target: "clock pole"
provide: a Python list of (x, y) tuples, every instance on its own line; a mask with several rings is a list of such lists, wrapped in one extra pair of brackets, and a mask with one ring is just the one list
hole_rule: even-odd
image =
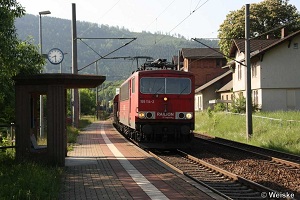
[[(76, 4), (74, 3), (72, 3), (72, 73), (74, 74), (78, 74), (77, 51), (77, 39), (76, 20)], [(75, 88), (72, 93), (72, 99), (73, 103), (72, 108), (72, 118), (73, 126), (77, 128), (78, 128), (79, 122), (79, 97), (78, 90), (79, 89)]]

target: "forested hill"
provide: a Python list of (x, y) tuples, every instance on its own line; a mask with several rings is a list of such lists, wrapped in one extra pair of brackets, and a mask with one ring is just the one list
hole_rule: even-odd
[[(173, 56), (178, 54), (178, 50), (185, 48), (198, 48), (203, 47), (199, 43), (185, 39), (183, 36), (177, 35), (172, 36), (160, 33), (154, 34), (147, 32), (138, 33), (130, 31), (123, 27), (114, 27), (107, 25), (101, 25), (93, 23), (77, 21), (77, 38), (131, 38), (136, 37), (137, 39), (131, 43), (106, 57), (106, 58), (144, 56), (149, 56), (155, 58), (166, 58), (170, 61)], [(42, 16), (42, 31), (43, 35), (42, 40), (43, 54), (47, 54), (51, 48), (59, 48), (66, 54), (62, 66), (62, 73), (68, 73), (71, 69), (71, 54), (72, 50), (71, 35), (71, 21), (69, 20), (45, 16)], [(128, 39), (124, 40), (110, 39), (84, 39), (78, 40), (78, 65), (79, 73), (95, 74), (95, 63), (88, 67), (87, 65), (119, 48), (131, 40)], [(107, 76), (107, 80), (117, 80), (124, 79), (136, 69), (136, 61), (122, 58), (123, 59), (101, 59), (98, 63), (98, 70), (99, 74)], [(19, 39), (24, 40), (32, 40), (35, 44), (39, 44), (39, 16), (27, 14), (24, 17), (17, 19), (15, 23)], [(49, 72), (59, 72), (60, 65), (53, 65), (48, 62), (44, 71)], [(203, 40), (208, 46), (217, 47), (217, 41)]]

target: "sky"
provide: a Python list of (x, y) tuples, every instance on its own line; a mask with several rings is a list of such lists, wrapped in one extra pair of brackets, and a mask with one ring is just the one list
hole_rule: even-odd
[[(100, 24), (123, 27), (131, 31), (136, 32), (146, 31), (154, 33), (157, 32), (167, 33), (171, 35), (179, 34), (187, 38), (217, 38), (219, 26), (226, 18), (226, 16), (230, 11), (239, 10), (243, 5), (261, 2), (261, 0), (17, 0), (25, 9), (27, 14), (39, 15), (39, 12), (48, 10), (52, 13), (46, 16), (67, 19), (72, 19), (72, 3), (76, 3), (76, 16), (77, 20)], [(290, 0), (289, 3), (295, 6), (300, 13), (300, 0)]]

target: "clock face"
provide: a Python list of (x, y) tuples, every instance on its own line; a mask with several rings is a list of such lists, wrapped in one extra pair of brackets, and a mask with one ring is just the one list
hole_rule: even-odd
[(54, 48), (50, 50), (48, 54), (48, 60), (53, 64), (59, 64), (63, 61), (64, 57), (64, 56), (63, 52), (59, 49), (58, 48)]

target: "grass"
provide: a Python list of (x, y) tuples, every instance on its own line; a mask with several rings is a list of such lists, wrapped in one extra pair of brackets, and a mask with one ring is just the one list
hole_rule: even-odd
[(83, 129), (84, 128), (95, 121), (96, 121), (96, 120), (95, 116), (82, 116), (79, 122), (79, 129)]
[(94, 116), (83, 116), (79, 121), (79, 129), (76, 128), (71, 126), (67, 126), (67, 142), (68, 144), (67, 149), (68, 151), (72, 151), (73, 149), (73, 147), (77, 140), (77, 138), (79, 134), (80, 130), (84, 129), (86, 127), (90, 124), (97, 120), (96, 119)]
[[(300, 139), (299, 135), (300, 131), (300, 112), (293, 111), (287, 112), (280, 111), (278, 112), (267, 112), (253, 113), (253, 134), (251, 139), (247, 140), (246, 129), (246, 115), (237, 115), (221, 112), (196, 112), (196, 119), (195, 132), (199, 132), (214, 136), (250, 144), (261, 147), (268, 148), (294, 154), (300, 155)], [(256, 116), (267, 117), (269, 118), (261, 118)], [(295, 121), (288, 121), (293, 120)]]
[[(63, 168), (47, 166), (40, 163), (36, 163), (31, 161), (18, 162), (14, 160), (14, 149), (9, 149), (5, 150), (0, 150), (0, 200), (11, 200), (15, 199), (17, 200), (22, 199), (26, 200), (47, 199), (58, 199), (59, 194), (61, 187), (61, 183), (63, 172), (64, 174)], [(67, 127), (68, 142), (75, 143), (80, 130), (72, 127)], [(93, 122), (95, 118), (88, 116), (84, 116), (79, 123), (79, 128), (82, 129)]]
[(61, 177), (63, 170), (57, 167), (50, 167), (39, 164), (32, 162), (25, 162), (19, 163), (14, 160), (13, 157), (9, 156), (2, 152), (0, 154), (0, 199), (6, 200), (15, 199), (19, 200), (20, 199), (28, 200), (31, 199), (57, 199), (60, 189), (60, 185)]

